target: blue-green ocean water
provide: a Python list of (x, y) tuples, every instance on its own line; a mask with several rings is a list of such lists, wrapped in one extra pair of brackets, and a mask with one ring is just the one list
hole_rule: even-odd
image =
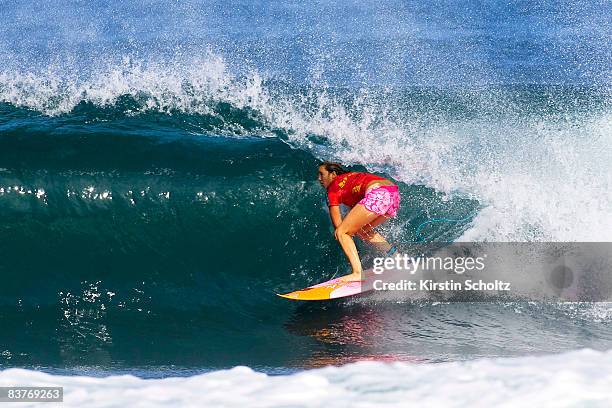
[[(391, 303), (375, 297), (302, 307), (274, 295), (318, 282), (349, 270), (331, 232), (321, 189), (315, 179), (318, 160), (339, 160), (354, 169), (382, 173), (398, 182), (402, 195), (401, 213), (382, 231), (395, 242), (474, 240), (503, 241), (610, 241), (611, 185), (610, 56), (609, 3), (588, 1), (530, 2), (222, 2), (1, 2), (0, 14), (0, 366), (42, 367), (59, 372), (111, 373), (128, 371), (150, 376), (198, 372), (241, 364), (275, 373), (366, 358), (432, 362), (545, 353), (582, 348), (609, 349), (612, 337), (609, 306), (514, 303)], [(436, 218), (462, 219), (451, 223), (422, 224)]]

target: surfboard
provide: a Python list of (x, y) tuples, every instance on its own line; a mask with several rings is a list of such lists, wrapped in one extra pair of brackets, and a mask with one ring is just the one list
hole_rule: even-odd
[(299, 290), (283, 294), (277, 294), (278, 296), (293, 300), (307, 300), (311, 301), (335, 299), (364, 293), (372, 289), (367, 290), (367, 285), (364, 285), (365, 281), (341, 281), (341, 277), (327, 281)]
[[(374, 290), (374, 280), (381, 279), (382, 275), (376, 274), (370, 269), (364, 271), (362, 280), (348, 281), (341, 281), (342, 277), (335, 278), (303, 289), (283, 294), (276, 294), (279, 296), (287, 299), (305, 301), (315, 301), (328, 300), (342, 298), (366, 293)], [(403, 275), (406, 271), (385, 271), (385, 278), (389, 279), (393, 277), (398, 278)]]

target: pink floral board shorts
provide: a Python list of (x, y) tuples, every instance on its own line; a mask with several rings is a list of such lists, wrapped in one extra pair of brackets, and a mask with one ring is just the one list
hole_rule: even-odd
[(397, 186), (379, 186), (366, 191), (364, 198), (358, 203), (363, 205), (368, 210), (380, 215), (391, 217), (395, 216), (399, 207), (400, 199), (399, 191)]

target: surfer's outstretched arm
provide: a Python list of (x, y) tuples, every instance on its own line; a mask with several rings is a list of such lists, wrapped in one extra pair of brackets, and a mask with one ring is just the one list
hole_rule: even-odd
[(330, 206), (329, 208), (329, 212), (334, 229), (338, 228), (342, 222), (342, 217), (340, 209), (340, 206), (336, 205), (334, 206)]

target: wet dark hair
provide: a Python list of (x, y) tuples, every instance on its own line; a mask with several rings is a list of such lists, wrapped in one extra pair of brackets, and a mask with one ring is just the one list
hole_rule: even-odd
[(333, 162), (325, 161), (323, 161), (319, 163), (318, 167), (324, 166), (327, 172), (334, 173), (338, 175), (346, 173), (350, 172), (349, 171), (343, 168), (341, 164)]

